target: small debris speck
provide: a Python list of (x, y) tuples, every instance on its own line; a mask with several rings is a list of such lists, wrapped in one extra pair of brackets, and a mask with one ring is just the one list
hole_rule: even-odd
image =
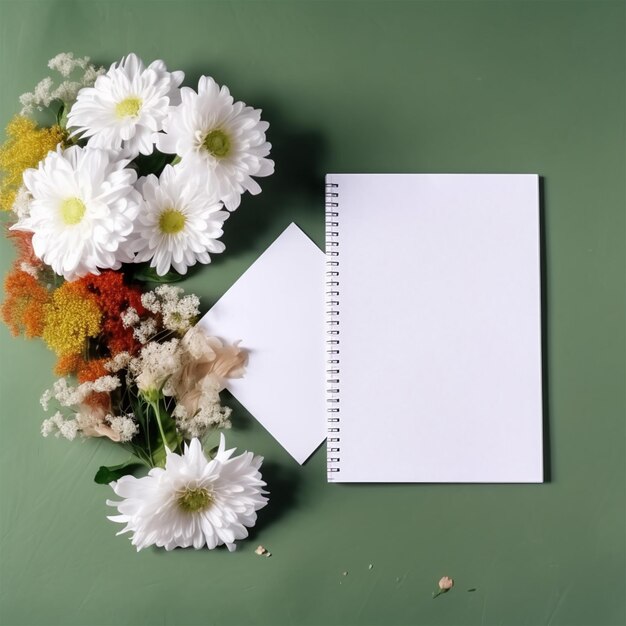
[(267, 557), (271, 557), (271, 552), (268, 551), (264, 546), (260, 545), (255, 549), (255, 553), (258, 555)]
[(348, 575), (348, 571), (344, 571), (343, 573), (342, 571), (342, 574), (344, 577)]
[(470, 592), (474, 592), (478, 589), (474, 588), (471, 588), (466, 591)]
[(369, 564), (368, 569), (371, 570), (373, 569), (373, 564)]

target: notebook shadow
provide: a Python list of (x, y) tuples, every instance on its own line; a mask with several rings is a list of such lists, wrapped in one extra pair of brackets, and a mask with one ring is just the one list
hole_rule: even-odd
[(547, 273), (548, 261), (546, 223), (546, 200), (545, 177), (539, 176), (539, 244), (540, 248), (541, 322), (542, 411), (543, 417), (542, 429), (543, 437), (543, 453), (544, 483), (552, 482), (554, 478), (552, 464), (549, 389), (549, 348), (548, 344), (549, 330), (548, 271)]

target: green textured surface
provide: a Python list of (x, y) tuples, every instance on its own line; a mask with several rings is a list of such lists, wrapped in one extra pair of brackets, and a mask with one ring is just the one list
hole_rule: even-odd
[[(624, 208), (625, 15), (623, 2), (105, 2), (0, 2), (0, 120), (17, 111), (17, 97), (45, 75), (47, 58), (68, 49), (107, 64), (130, 51), (187, 71), (189, 85), (204, 72), (229, 85), (235, 96), (265, 110), (278, 171), (258, 198), (247, 197), (227, 225), (226, 254), (187, 282), (210, 306), (292, 219), (320, 244), (323, 230), (322, 183), (324, 172), (536, 172), (545, 177), (550, 482), (543, 485), (326, 485), (323, 448), (302, 469), (238, 406), (233, 441), (265, 456), (272, 498), (251, 539), (234, 552), (134, 550), (105, 517), (109, 489), (91, 482), (98, 465), (123, 459), (118, 450), (102, 441), (70, 442), (41, 439), (39, 395), (53, 381), (51, 356), (40, 343), (14, 339), (1, 327), (0, 548), (0, 620), (3, 625), (222, 624), (619, 625), (626, 621), (625, 599)], [(382, 408), (380, 429), (393, 427), (393, 389), (382, 374), (380, 389), (367, 391)], [(433, 601), (429, 595), (443, 574), (456, 578), (454, 591)], [(7, 241), (0, 244), (0, 271), (6, 272), (13, 256)], [(259, 542), (273, 551), (270, 560), (253, 554)], [(281, 402), (279, 371), (275, 389), (267, 389)], [(385, 236), (385, 210), (381, 212), (381, 237)]]

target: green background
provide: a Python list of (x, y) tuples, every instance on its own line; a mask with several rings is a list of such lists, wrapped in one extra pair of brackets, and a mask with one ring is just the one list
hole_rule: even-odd
[[(39, 394), (53, 382), (53, 359), (40, 342), (14, 339), (1, 327), (0, 546), (0, 619), (3, 624), (251, 624), (614, 625), (625, 623), (625, 484), (624, 191), (625, 20), (624, 2), (183, 2), (32, 2), (0, 2), (0, 118), (6, 121), (18, 109), (17, 98), (47, 74), (46, 61), (56, 53), (71, 50), (106, 64), (133, 50), (148, 60), (164, 58), (171, 69), (185, 69), (190, 85), (204, 72), (229, 85), (234, 96), (264, 110), (277, 169), (259, 197), (248, 196), (226, 225), (227, 252), (184, 284), (210, 306), (292, 220), (321, 245), (323, 240), (323, 175), (327, 172), (532, 172), (544, 176), (546, 322), (547, 444), (550, 480), (544, 485), (326, 485), (324, 448), (301, 469), (237, 403), (231, 441), (266, 456), (265, 473), (273, 496), (250, 539), (235, 552), (148, 549), (138, 554), (105, 517), (110, 489), (91, 482), (97, 466), (125, 459), (109, 442), (42, 439)], [(380, 389), (368, 390), (382, 409), (380, 428), (394, 428), (394, 388), (382, 375)], [(456, 579), (453, 591), (433, 601), (431, 593), (442, 574)], [(6, 240), (0, 246), (0, 270), (8, 270), (13, 254)], [(273, 552), (269, 560), (253, 554), (260, 542)], [(275, 402), (281, 403), (281, 373), (276, 371)], [(384, 209), (380, 215), (380, 238), (386, 233)]]

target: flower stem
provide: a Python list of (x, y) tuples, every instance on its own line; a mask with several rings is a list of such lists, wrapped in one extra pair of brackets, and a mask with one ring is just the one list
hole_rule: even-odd
[(151, 406), (154, 412), (157, 423), (162, 441), (164, 447), (168, 446), (167, 445), (167, 440), (165, 435), (160, 417), (160, 410), (158, 401), (156, 402), (150, 402), (150, 406)]

